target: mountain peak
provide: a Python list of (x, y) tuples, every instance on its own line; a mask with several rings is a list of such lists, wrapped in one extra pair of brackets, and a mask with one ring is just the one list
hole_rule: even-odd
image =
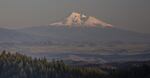
[(49, 25), (54, 26), (70, 26), (68, 27), (75, 26), (79, 26), (94, 27), (99, 26), (103, 27), (112, 28), (113, 26), (112, 25), (105, 22), (96, 18), (96, 17), (91, 16), (87, 16), (83, 14), (81, 14), (77, 12), (72, 12), (64, 21), (58, 22), (56, 22)]
[(82, 21), (81, 18), (81, 14), (76, 12), (72, 12), (70, 16), (67, 17), (65, 24), (68, 26), (70, 26), (74, 24), (79, 25), (81, 25)]

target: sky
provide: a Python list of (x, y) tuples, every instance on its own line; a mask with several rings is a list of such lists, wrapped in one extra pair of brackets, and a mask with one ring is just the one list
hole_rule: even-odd
[(0, 27), (13, 28), (21, 28), (34, 26), (45, 25), (58, 21), (60, 21), (62, 20), (71, 13), (74, 12), (80, 12), (85, 14), (88, 15), (94, 16), (111, 24), (112, 24), (116, 27), (144, 33), (150, 33), (150, 8), (149, 10), (150, 4), (150, 0), (0, 0)]

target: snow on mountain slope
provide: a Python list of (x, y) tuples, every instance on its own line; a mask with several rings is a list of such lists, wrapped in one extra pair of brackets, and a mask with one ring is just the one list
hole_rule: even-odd
[(113, 26), (112, 25), (107, 23), (92, 16), (86, 16), (86, 15), (75, 12), (72, 12), (74, 13), (70, 13), (72, 14), (68, 16), (64, 21), (58, 22), (56, 22), (49, 25), (52, 26), (70, 26), (68, 27), (75, 26), (81, 26), (94, 27), (99, 26), (103, 27), (107, 27), (112, 28)]

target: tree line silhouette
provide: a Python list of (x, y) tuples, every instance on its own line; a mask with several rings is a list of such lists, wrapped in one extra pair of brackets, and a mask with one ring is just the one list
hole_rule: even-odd
[(0, 53), (0, 78), (150, 78), (150, 66), (149, 64), (145, 64), (138, 66), (132, 66), (128, 68), (120, 69), (107, 69), (107, 70), (99, 68), (100, 67), (91, 67), (71, 66), (64, 63), (63, 60), (56, 60), (48, 61), (45, 57), (43, 58), (33, 58), (22, 54), (16, 53), (12, 53), (4, 51)]

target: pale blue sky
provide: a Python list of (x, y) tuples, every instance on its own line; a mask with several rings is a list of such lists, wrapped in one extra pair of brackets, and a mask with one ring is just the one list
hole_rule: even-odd
[(144, 32), (150, 33), (150, 8), (149, 10), (150, 4), (150, 0), (0, 0), (0, 27), (17, 28), (33, 26), (36, 26), (48, 24), (53, 22), (61, 20), (67, 16), (72, 12), (75, 11), (85, 13), (88, 15), (91, 15), (103, 20), (116, 26), (120, 28), (128, 29), (140, 32)]

